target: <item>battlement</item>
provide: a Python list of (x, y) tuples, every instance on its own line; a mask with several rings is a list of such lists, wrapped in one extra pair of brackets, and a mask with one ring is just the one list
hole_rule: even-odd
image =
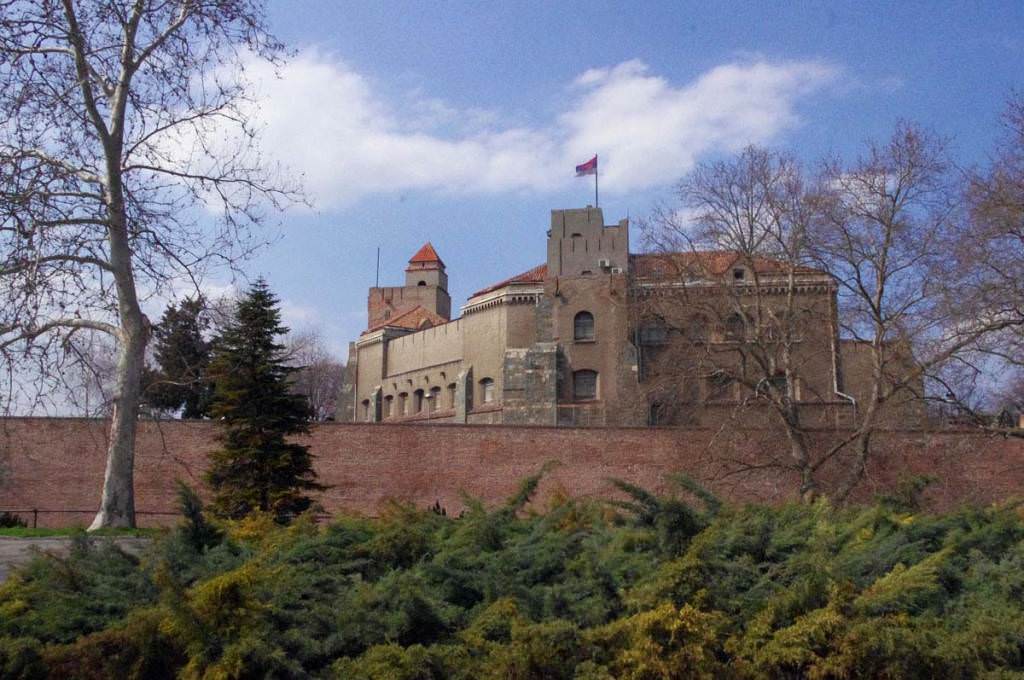
[(584, 208), (551, 210), (551, 227), (548, 232), (547, 249), (547, 276), (568, 278), (613, 273), (627, 273), (629, 265), (629, 235), (628, 220), (623, 219), (616, 225), (605, 225), (602, 209), (589, 207)]

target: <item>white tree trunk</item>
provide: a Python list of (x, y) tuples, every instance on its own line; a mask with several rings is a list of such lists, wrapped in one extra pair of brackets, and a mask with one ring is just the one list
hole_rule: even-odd
[(141, 378), (146, 343), (145, 324), (140, 320), (133, 332), (126, 332), (117, 367), (115, 402), (112, 415), (107, 460), (100, 509), (89, 528), (90, 531), (107, 527), (135, 527), (134, 482), (134, 457)]
[(110, 246), (110, 261), (116, 285), (120, 326), (121, 350), (117, 366), (116, 387), (106, 468), (100, 509), (89, 528), (90, 531), (106, 527), (135, 527), (134, 480), (134, 451), (146, 346), (150, 330), (148, 321), (140, 308), (136, 290), (131, 248), (129, 242), (120, 163), (120, 144), (109, 141), (105, 146), (107, 161), (107, 185), (110, 197), (108, 237)]

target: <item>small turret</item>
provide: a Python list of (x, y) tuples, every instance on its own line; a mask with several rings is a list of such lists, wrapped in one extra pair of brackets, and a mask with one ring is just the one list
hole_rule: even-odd
[(435, 286), (446, 292), (447, 288), (447, 277), (444, 263), (437, 254), (431, 243), (427, 241), (413, 256), (409, 261), (406, 271), (406, 287), (417, 286)]

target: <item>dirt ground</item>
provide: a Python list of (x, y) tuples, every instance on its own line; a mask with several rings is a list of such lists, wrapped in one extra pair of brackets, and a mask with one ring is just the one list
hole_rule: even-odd
[[(67, 554), (71, 544), (71, 539), (67, 537), (50, 537), (28, 538), (0, 537), (0, 582), (4, 581), (12, 569), (29, 561), (36, 549), (59, 554)], [(112, 538), (100, 537), (93, 540), (100, 541), (115, 541), (123, 550), (136, 554), (141, 553), (151, 540), (147, 538)]]

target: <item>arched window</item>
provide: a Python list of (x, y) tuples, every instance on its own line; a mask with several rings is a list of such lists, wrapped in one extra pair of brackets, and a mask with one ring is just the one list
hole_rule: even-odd
[(655, 401), (650, 403), (649, 407), (648, 422), (648, 426), (656, 426), (664, 423), (665, 417), (665, 410), (664, 406), (661, 402)]
[(492, 403), (494, 400), (494, 381), (490, 378), (484, 378), (479, 381), (482, 403)]
[(456, 383), (450, 383), (447, 387), (447, 400), (446, 407), (453, 409), (455, 408), (455, 400), (457, 387)]
[(400, 416), (399, 417), (407, 415), (408, 399), (408, 394), (405, 392), (403, 392), (398, 395), (398, 404), (396, 416)]
[(425, 281), (422, 280), (418, 282), (417, 286), (420, 287), (426, 287), (426, 285), (427, 285)]
[(574, 319), (574, 341), (593, 341), (595, 338), (594, 315), (587, 311), (582, 311), (577, 313)]
[(741, 341), (746, 339), (747, 324), (745, 319), (740, 313), (736, 313), (729, 316), (725, 322), (725, 339), (728, 341)]
[(383, 411), (384, 411), (383, 416), (384, 418), (388, 418), (392, 417), (393, 411), (393, 403), (394, 399), (393, 395), (387, 395), (384, 400)]
[(418, 389), (414, 392), (413, 401), (413, 405), (412, 413), (415, 414), (421, 413), (423, 411), (424, 403), (424, 392), (422, 389)]
[(432, 412), (440, 410), (442, 408), (441, 399), (441, 386), (435, 386), (430, 389), (430, 396), (428, 409)]
[(573, 391), (574, 400), (578, 401), (597, 400), (598, 388), (598, 372), (591, 370), (580, 370), (573, 373)]
[(370, 401), (367, 399), (362, 401), (362, 420), (370, 423)]

